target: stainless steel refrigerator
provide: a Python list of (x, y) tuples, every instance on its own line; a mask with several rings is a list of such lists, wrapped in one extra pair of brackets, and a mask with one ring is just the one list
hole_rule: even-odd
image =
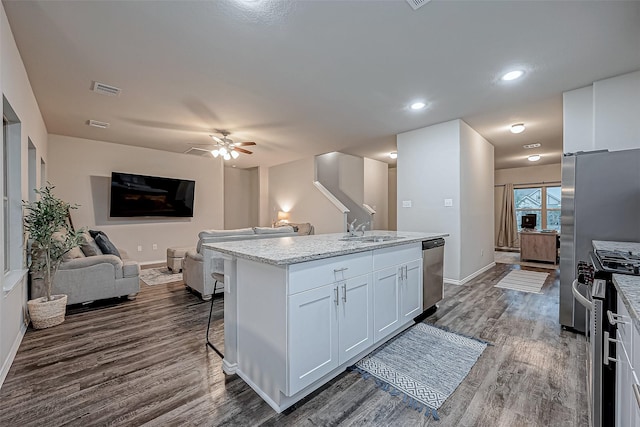
[(561, 325), (583, 333), (587, 330), (586, 324), (587, 318), (585, 308), (575, 301), (570, 287), (576, 275), (576, 267), (578, 260), (589, 261), (588, 253), (592, 250), (592, 240), (633, 241), (640, 241), (640, 149), (609, 152), (605, 151), (581, 152), (564, 156), (562, 162), (562, 190), (560, 256), (560, 285), (559, 318)]

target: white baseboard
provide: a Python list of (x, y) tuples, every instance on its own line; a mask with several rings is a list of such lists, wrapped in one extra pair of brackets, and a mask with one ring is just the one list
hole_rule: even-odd
[(449, 284), (458, 285), (463, 285), (479, 275), (492, 268), (497, 264), (493, 262), (480, 269), (463, 279), (459, 280), (447, 278), (444, 278), (444, 282)]
[(166, 265), (167, 260), (165, 259), (160, 259), (162, 260), (153, 261), (149, 261), (139, 262), (140, 267), (141, 266), (145, 266), (155, 264), (165, 263)]
[(27, 329), (27, 325), (22, 325), (18, 334), (11, 348), (6, 360), (4, 362), (0, 371), (0, 389), (4, 382), (19, 348), (19, 347)]

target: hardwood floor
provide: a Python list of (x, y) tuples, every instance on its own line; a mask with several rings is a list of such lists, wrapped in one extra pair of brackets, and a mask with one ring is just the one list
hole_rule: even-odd
[[(552, 271), (543, 288), (543, 296), (492, 287), (515, 265), (498, 264), (465, 286), (445, 286), (445, 298), (437, 312), (425, 321), (492, 342), (468, 376), (438, 411), (442, 421), (435, 421), (405, 406), (400, 399), (376, 388), (373, 380), (364, 380), (356, 373), (346, 372), (284, 414), (277, 414), (248, 386), (238, 377), (224, 378), (219, 357), (205, 346), (205, 333), (210, 304), (187, 292), (182, 283), (151, 286), (143, 285), (137, 300), (77, 310), (68, 315), (64, 324), (47, 330), (28, 330), (0, 393), (0, 426), (118, 425), (286, 425), (498, 426), (587, 426), (588, 422), (585, 375), (586, 351), (584, 337), (562, 330), (558, 322), (558, 272)], [(222, 299), (214, 301), (213, 341), (222, 347)]]

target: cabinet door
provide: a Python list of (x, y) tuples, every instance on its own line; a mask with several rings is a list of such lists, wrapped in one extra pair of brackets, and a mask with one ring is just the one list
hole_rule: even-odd
[(339, 339), (340, 343), (339, 347), (340, 351), (339, 363), (342, 364), (362, 351), (373, 344), (373, 294), (371, 282), (371, 275), (367, 274), (338, 283), (339, 287), (340, 300), (338, 305), (339, 319)]
[(399, 302), (399, 293), (398, 284), (401, 270), (399, 266), (393, 266), (375, 272), (373, 276), (374, 320), (374, 340), (376, 343), (400, 327)]
[(403, 324), (422, 313), (422, 294), (423, 290), (422, 283), (422, 277), (421, 260), (419, 259), (405, 264), (400, 268), (404, 268), (403, 280), (400, 283), (400, 296), (401, 318)]
[[(338, 287), (336, 283), (289, 296), (288, 301), (289, 318), (288, 349), (289, 395), (296, 393), (331, 371), (338, 366), (339, 353), (338, 346)], [(281, 348), (274, 351), (283, 351)]]

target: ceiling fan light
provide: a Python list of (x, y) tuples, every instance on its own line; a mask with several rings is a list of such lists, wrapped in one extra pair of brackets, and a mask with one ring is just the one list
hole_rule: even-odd
[(224, 160), (230, 160), (231, 158), (231, 156), (228, 152), (223, 155)]
[(228, 154), (228, 150), (224, 146), (219, 149), (219, 154), (223, 156), (226, 156)]
[(215, 149), (211, 151), (212, 154), (214, 158), (217, 158), (219, 155), (220, 154), (218, 149)]
[(237, 151), (233, 150), (230, 153), (233, 158), (236, 159), (239, 157), (239, 153)]

